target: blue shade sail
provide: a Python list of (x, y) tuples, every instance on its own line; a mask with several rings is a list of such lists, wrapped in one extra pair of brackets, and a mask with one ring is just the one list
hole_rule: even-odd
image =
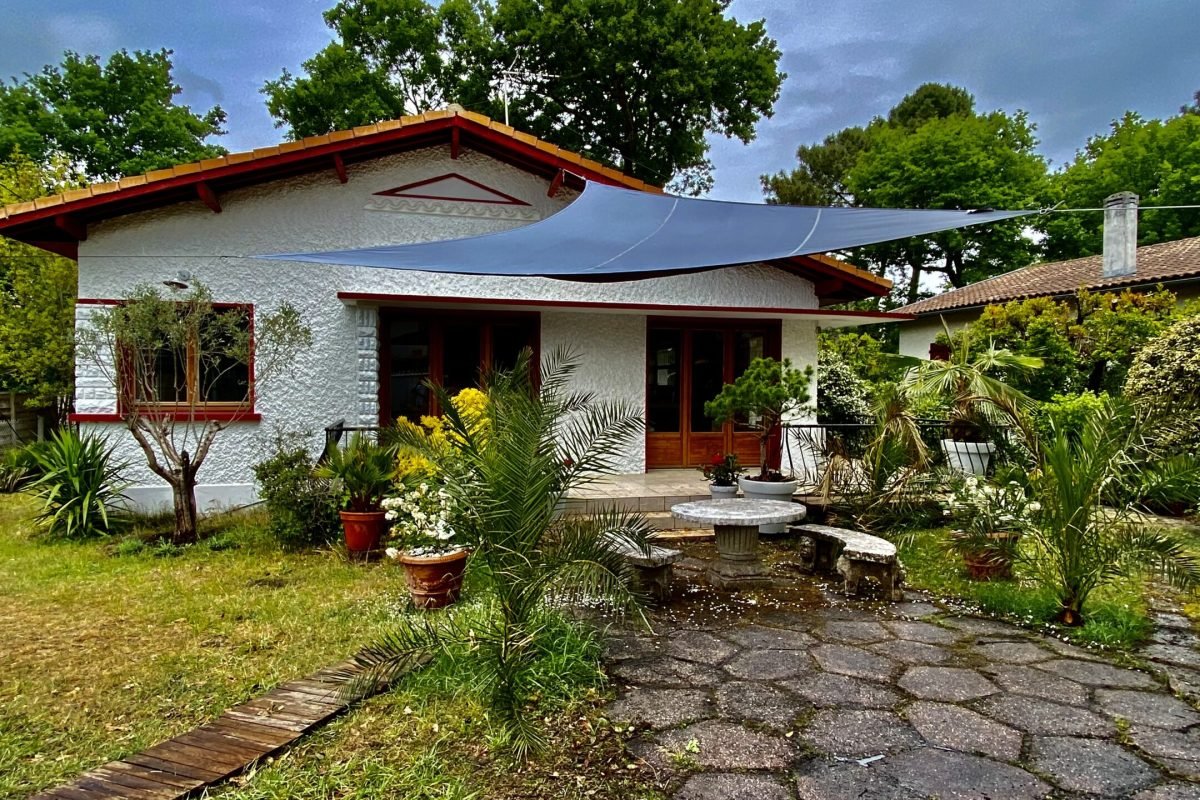
[(349, 250), (265, 255), (258, 258), (383, 268), (468, 274), (611, 280), (692, 271), (821, 253), (1013, 218), (1037, 212), (1025, 211), (962, 211), (809, 207), (726, 202), (648, 193), (589, 182), (576, 200), (548, 218), (514, 229), (466, 238)]

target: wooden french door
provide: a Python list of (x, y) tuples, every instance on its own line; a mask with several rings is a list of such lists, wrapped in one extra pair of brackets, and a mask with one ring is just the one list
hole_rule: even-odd
[(716, 454), (735, 453), (743, 464), (753, 465), (759, 461), (758, 435), (734, 423), (716, 424), (704, 414), (704, 404), (718, 394), (724, 384), (733, 382), (755, 357), (780, 357), (780, 326), (777, 322), (752, 320), (702, 321), (662, 318), (649, 320), (647, 334), (647, 430), (646, 459), (648, 468), (689, 467), (706, 463)]

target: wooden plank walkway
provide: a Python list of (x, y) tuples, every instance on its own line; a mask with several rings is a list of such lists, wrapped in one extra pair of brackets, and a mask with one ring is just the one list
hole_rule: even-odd
[(239, 773), (261, 759), (289, 746), (304, 734), (346, 710), (349, 704), (339, 693), (358, 671), (350, 661), (322, 669), (304, 678), (285, 683), (261, 697), (226, 710), (217, 720), (138, 753), (93, 769), (71, 783), (36, 795), (30, 800), (173, 800), (189, 796)]

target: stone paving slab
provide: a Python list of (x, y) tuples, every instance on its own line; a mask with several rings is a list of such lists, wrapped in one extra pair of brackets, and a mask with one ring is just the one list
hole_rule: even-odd
[(964, 707), (948, 704), (918, 701), (905, 708), (905, 716), (921, 736), (930, 744), (952, 750), (983, 755), (1002, 761), (1017, 761), (1020, 757), (1023, 738), (1021, 732), (997, 722)]
[(784, 602), (758, 612), (753, 603), (725, 597), (711, 605), (726, 616), (690, 612), (661, 617), (653, 634), (620, 637), (606, 648), (609, 670), (620, 690), (609, 717), (637, 723), (642, 732), (628, 745), (632, 755), (651, 765), (671, 800), (731, 798), (825, 800), (917, 800), (1121, 797), (1142, 800), (1200, 800), (1200, 711), (1172, 695), (1154, 675), (1105, 661), (1099, 654), (995, 620), (951, 616), (933, 603), (850, 603), (831, 593), (824, 608), (788, 608)]
[(1126, 797), (1134, 791), (1147, 788), (1158, 780), (1159, 774), (1148, 765), (1115, 742), (1061, 737), (1035, 737), (1032, 744), (1031, 764), (1037, 771), (1053, 780), (1061, 789), (1106, 797)]

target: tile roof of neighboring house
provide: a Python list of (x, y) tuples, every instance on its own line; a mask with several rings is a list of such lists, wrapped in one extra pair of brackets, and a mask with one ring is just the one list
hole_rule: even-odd
[(1063, 261), (1034, 264), (898, 308), (897, 312), (924, 316), (946, 311), (981, 307), (987, 305), (1042, 296), (1060, 296), (1073, 294), (1082, 287), (1091, 290), (1106, 290), (1171, 282), (1195, 277), (1200, 283), (1200, 236), (1137, 248), (1136, 273), (1106, 278), (1102, 273), (1102, 256), (1098, 255)]
[[(577, 189), (583, 185), (574, 177), (660, 194), (662, 189), (477, 113), (454, 107), (359, 127), (153, 171), (0, 208), (0, 234), (73, 258), (77, 257), (78, 242), (86, 240), (88, 223), (180, 202), (201, 202), (219, 212), (222, 192), (299, 174), (328, 170), (345, 184), (347, 166), (380, 156), (425, 147), (449, 144), (454, 159), (462, 146), (481, 152), (551, 180), (554, 187), (562, 180)], [(892, 282), (843, 261), (822, 254), (789, 259), (776, 265), (814, 279), (818, 294), (826, 304), (886, 294)]]

